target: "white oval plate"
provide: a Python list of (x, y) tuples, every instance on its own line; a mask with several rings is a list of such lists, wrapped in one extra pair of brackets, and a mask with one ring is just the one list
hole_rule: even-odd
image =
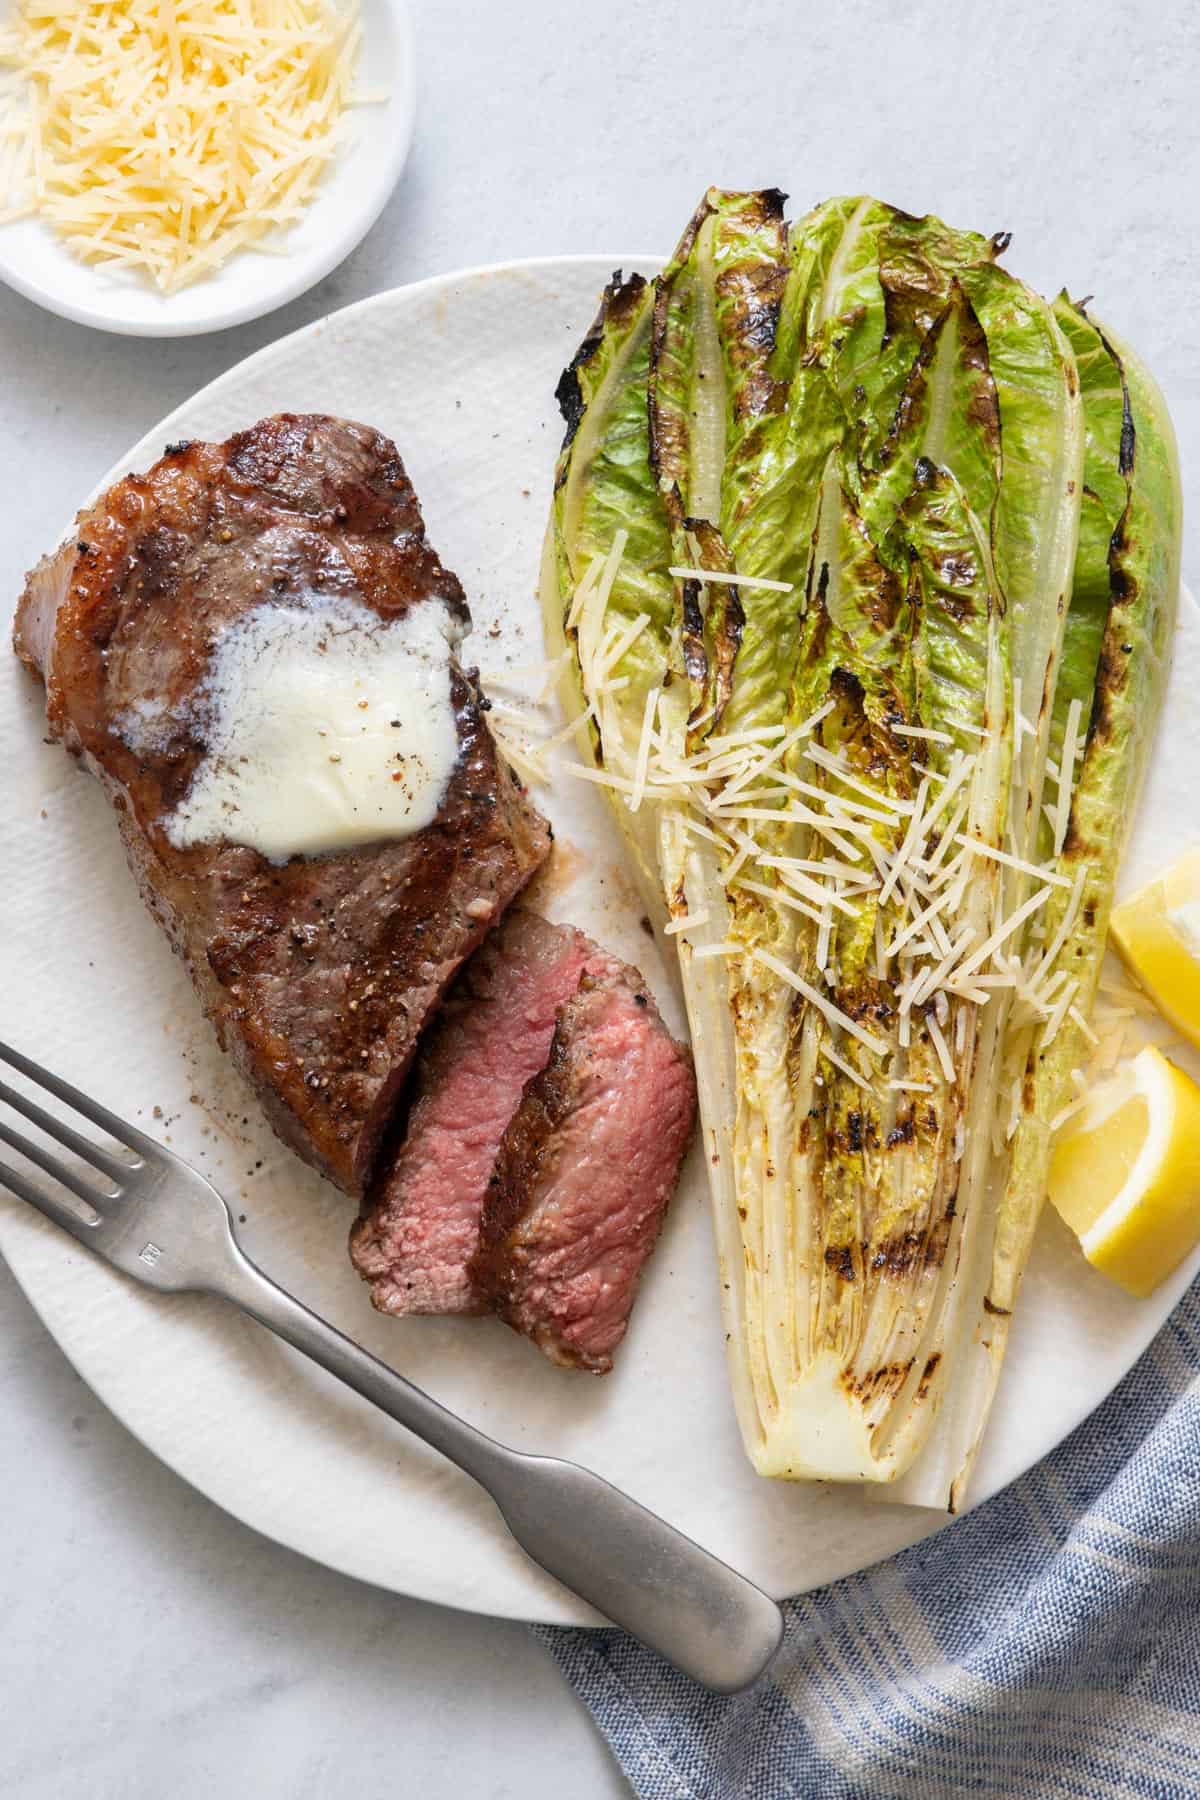
[[(18, 1045), (158, 1134), (209, 1174), (243, 1215), (250, 1253), (312, 1306), (486, 1430), (527, 1448), (585, 1461), (781, 1596), (859, 1569), (938, 1528), (942, 1516), (871, 1501), (855, 1490), (766, 1483), (754, 1477), (741, 1451), (727, 1391), (703, 1166), (690, 1162), (614, 1374), (602, 1382), (556, 1370), (496, 1321), (387, 1320), (374, 1313), (345, 1256), (348, 1203), (277, 1144), (216, 1047), (183, 971), (133, 892), (107, 801), (57, 747), (44, 745), (40, 694), (8, 657), (0, 674), (0, 759), (6, 867), (21, 874), (5, 893), (4, 1030)], [(38, 1312), (83, 1376), (144, 1444), (218, 1503), (265, 1534), (353, 1576), (432, 1601), (530, 1620), (595, 1623), (595, 1616), (527, 1563), (472, 1482), (260, 1329), (214, 1302), (154, 1296), (111, 1272), (16, 1202), (0, 1197), (0, 1246)], [(258, 353), (161, 422), (112, 473), (147, 466), (169, 439), (222, 436), (276, 409), (325, 409), (366, 420), (396, 438), (416, 486), (434, 544), (465, 581), (477, 625), (468, 650), (494, 678), (542, 656), (534, 586), (559, 429), (552, 388), (590, 319), (614, 257), (545, 260), (437, 278), (351, 307)], [(1151, 1302), (1135, 1304), (1088, 1269), (1056, 1217), (1044, 1221), (973, 1495), (982, 1500), (1047, 1452), (1111, 1390), (1165, 1318), (1196, 1266), (1182, 1270)], [(542, 901), (642, 965), (678, 1029), (681, 1014), (666, 962), (645, 931), (602, 800), (589, 785), (564, 783), (545, 801), (558, 829), (557, 872)], [(1188, 841), (1199, 730), (1187, 695), (1200, 685), (1200, 631), (1189, 607), (1162, 742), (1129, 869), (1140, 878)]]
[(284, 254), (239, 251), (214, 275), (167, 296), (133, 272), (84, 263), (69, 252), (45, 222), (33, 217), (0, 227), (0, 279), (38, 305), (80, 323), (118, 334), (152, 337), (193, 336), (241, 324), (292, 301), (326, 276), (354, 249), (375, 222), (401, 174), (411, 142), (415, 109), (414, 41), (408, 0), (359, 0), (363, 32), (359, 82), (381, 100), (350, 109), (346, 140), (320, 185), (313, 203), (283, 241)]

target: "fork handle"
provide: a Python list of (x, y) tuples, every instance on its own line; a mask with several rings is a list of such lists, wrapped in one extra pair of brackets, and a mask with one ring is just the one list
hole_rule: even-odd
[(782, 1641), (783, 1619), (777, 1604), (751, 1582), (597, 1475), (573, 1463), (517, 1452), (477, 1430), (340, 1332), (267, 1277), (238, 1247), (234, 1266), (215, 1291), (389, 1415), (474, 1478), (491, 1495), (518, 1544), (548, 1573), (683, 1671), (717, 1692), (732, 1693), (749, 1686), (768, 1665)]

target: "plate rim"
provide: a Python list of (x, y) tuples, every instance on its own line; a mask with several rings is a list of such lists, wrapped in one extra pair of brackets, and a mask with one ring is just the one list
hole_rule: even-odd
[[(373, 228), (398, 185), (412, 147), (417, 113), (416, 36), (411, 0), (384, 0), (396, 33), (396, 65), (385, 109), (396, 121), (376, 193), (349, 235), (333, 231), (326, 245), (304, 260), (276, 285), (267, 283), (257, 296), (193, 319), (132, 319), (107, 312), (98, 306), (74, 300), (28, 276), (0, 237), (0, 281), (34, 305), (68, 321), (112, 335), (156, 340), (209, 335), (254, 321), (293, 302), (329, 276), (358, 247)], [(286, 267), (286, 257), (279, 259), (281, 274)]]
[[(154, 439), (171, 429), (180, 414), (209, 399), (299, 341), (316, 339), (332, 324), (353, 320), (402, 297), (409, 299), (481, 278), (537, 272), (551, 276), (565, 268), (591, 267), (599, 278), (619, 267), (661, 268), (662, 254), (634, 254), (627, 251), (621, 254), (588, 252), (524, 256), (443, 271), (372, 294), (300, 326), (241, 359), (182, 400), (171, 412), (154, 423), (97, 481), (84, 505), (144, 457)], [(41, 1308), (35, 1288), (27, 1285), (17, 1265), (6, 1254), (4, 1260), (19, 1288), (57, 1348), (110, 1413), (149, 1454), (220, 1509), (264, 1539), (350, 1578), (428, 1604), (443, 1605), (457, 1611), (524, 1622), (601, 1629), (609, 1625), (574, 1596), (568, 1596), (575, 1615), (569, 1620), (537, 1608), (536, 1591), (531, 1589), (521, 1611), (470, 1598), (449, 1599), (399, 1586), (365, 1572), (339, 1556), (307, 1550), (225, 1497), (218, 1499), (145, 1436), (106, 1391), (67, 1349)], [(966, 1512), (996, 1496), (1048, 1455), (1099, 1408), (1140, 1359), (1175, 1308), (1191, 1279), (1193, 1257), (1162, 1285), (1159, 1305), (1147, 1304), (1143, 1324), (1133, 1335), (1129, 1361), (1104, 1394), (1089, 1397), (1077, 1408), (1055, 1442), (1036, 1449), (996, 1487), (971, 1499)], [(909, 1506), (905, 1511), (917, 1529), (906, 1547), (925, 1541), (953, 1522), (946, 1514)], [(1179, 604), (1197, 606), (1190, 589), (1181, 581)], [(903, 1544), (885, 1555), (900, 1554)], [(797, 1592), (811, 1591), (819, 1581)], [(886, 1493), (872, 1496), (886, 1502)]]

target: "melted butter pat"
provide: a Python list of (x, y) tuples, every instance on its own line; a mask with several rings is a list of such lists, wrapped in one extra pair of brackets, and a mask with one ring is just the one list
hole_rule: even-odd
[(443, 604), (427, 601), (388, 623), (358, 601), (313, 594), (305, 605), (267, 603), (244, 614), (219, 636), (199, 701), (206, 750), (187, 793), (165, 828), (176, 847), (222, 840), (254, 848), (274, 862), (408, 836), (428, 826), (436, 816), (460, 753), (448, 669), (452, 623)]

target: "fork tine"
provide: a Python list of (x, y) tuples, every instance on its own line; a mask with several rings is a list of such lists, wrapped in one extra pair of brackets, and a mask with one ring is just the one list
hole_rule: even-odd
[(0, 1142), (6, 1143), (99, 1213), (102, 1201), (114, 1197), (104, 1195), (44, 1148), (10, 1127), (0, 1118)]
[(153, 1140), (73, 1086), (23, 1055), (7, 1044), (0, 1040), (0, 1060), (41, 1086), (127, 1147), (143, 1155), (162, 1155), (161, 1147)]
[(130, 1174), (130, 1166), (91, 1140), (78, 1134), (61, 1120), (0, 1079), (0, 1102), (6, 1103), (77, 1156), (118, 1182)]
[(92, 1236), (96, 1228), (69, 1207), (61, 1197), (51, 1192), (44, 1191), (18, 1171), (0, 1161), (0, 1188), (6, 1188), (17, 1197), (28, 1203), (81, 1242), (93, 1248)]

